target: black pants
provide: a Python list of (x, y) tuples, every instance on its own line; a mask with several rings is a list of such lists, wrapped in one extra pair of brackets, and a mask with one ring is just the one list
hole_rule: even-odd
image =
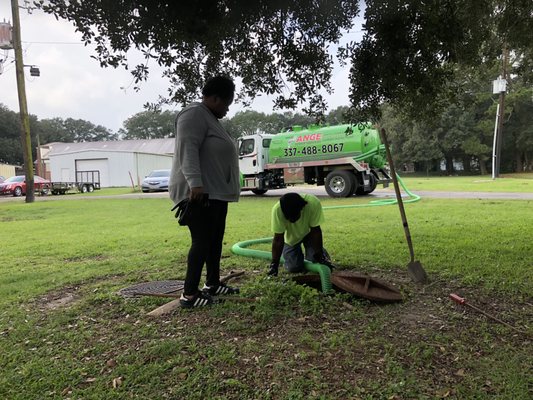
[(203, 266), (206, 263), (206, 285), (213, 286), (220, 284), (220, 263), (228, 204), (224, 201), (214, 200), (209, 200), (209, 206), (199, 208), (194, 211), (192, 221), (188, 224), (191, 235), (192, 244), (188, 254), (188, 264), (184, 287), (184, 295), (192, 295), (197, 294), (202, 272)]

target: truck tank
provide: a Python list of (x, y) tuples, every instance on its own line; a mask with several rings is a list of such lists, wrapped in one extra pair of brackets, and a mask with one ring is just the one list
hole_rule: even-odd
[(359, 161), (363, 161), (369, 164), (370, 168), (382, 168), (385, 164), (385, 153), (379, 136), (379, 132), (369, 124), (362, 124), (352, 125), (347, 124), (332, 126), (311, 126), (306, 129), (299, 126), (293, 126), (291, 131), (280, 133), (273, 137), (270, 146), (268, 163), (276, 164), (335, 159), (343, 157), (357, 157)]

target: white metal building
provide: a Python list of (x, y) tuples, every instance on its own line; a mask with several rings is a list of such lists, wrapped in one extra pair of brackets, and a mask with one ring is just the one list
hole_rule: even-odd
[(171, 169), (175, 139), (133, 140), (73, 143), (66, 143), (56, 142), (41, 146), (41, 155), (52, 181), (63, 182), (76, 182), (80, 171), (99, 171), (101, 187), (121, 187), (139, 185), (145, 176), (155, 169)]

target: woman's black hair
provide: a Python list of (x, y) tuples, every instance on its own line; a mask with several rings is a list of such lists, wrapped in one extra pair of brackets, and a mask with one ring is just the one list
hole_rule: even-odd
[(226, 76), (220, 75), (209, 78), (206, 82), (202, 90), (202, 95), (206, 97), (216, 95), (223, 99), (228, 99), (234, 96), (235, 89), (235, 85), (232, 79)]

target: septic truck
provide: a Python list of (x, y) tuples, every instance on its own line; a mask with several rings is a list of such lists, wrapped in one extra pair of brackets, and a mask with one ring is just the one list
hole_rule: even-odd
[(293, 126), (289, 130), (276, 134), (259, 133), (238, 138), (239, 162), (242, 179), (242, 190), (248, 190), (258, 195), (265, 194), (268, 190), (279, 189), (298, 184), (324, 185), (329, 197), (348, 197), (354, 195), (366, 195), (373, 192), (378, 184), (388, 185), (391, 180), (385, 160), (386, 154), (377, 130), (369, 124), (345, 125), (331, 126)]

